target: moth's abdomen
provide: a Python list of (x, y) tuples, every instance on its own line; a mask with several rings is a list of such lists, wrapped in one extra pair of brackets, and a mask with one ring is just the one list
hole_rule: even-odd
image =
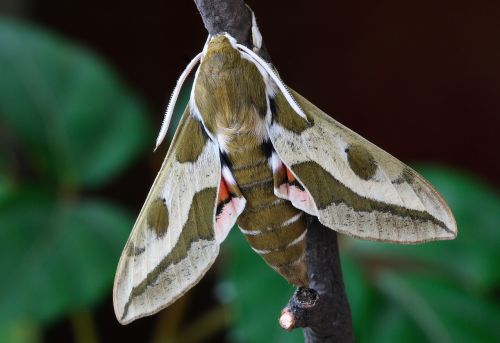
[(293, 284), (299, 286), (308, 286), (308, 281), (305, 254), (305, 245), (306, 227), (305, 214), (294, 207), (289, 201), (276, 197), (274, 190), (273, 174), (268, 161), (271, 146), (265, 144), (236, 153), (228, 153), (228, 158), (233, 175), (241, 191), (247, 202), (244, 210), (237, 220), (239, 227), (254, 250), (272, 267)]

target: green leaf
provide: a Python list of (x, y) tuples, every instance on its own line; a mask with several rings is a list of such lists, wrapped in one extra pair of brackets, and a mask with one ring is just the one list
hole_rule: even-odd
[(0, 342), (17, 343), (35, 343), (42, 342), (40, 327), (32, 323), (26, 322), (19, 322), (14, 325), (7, 327), (0, 327)]
[(362, 333), (366, 332), (372, 323), (370, 321), (377, 310), (377, 301), (375, 292), (370, 285), (370, 281), (364, 273), (360, 265), (355, 262), (349, 255), (341, 254), (342, 273), (344, 281), (345, 289), (350, 305), (352, 320), (355, 332), (360, 334), (359, 339), (363, 338)]
[[(399, 317), (405, 317), (418, 328), (419, 334), (425, 334), (425, 341), (434, 342), (473, 342), (500, 341), (500, 333), (497, 328), (500, 321), (500, 307), (487, 301), (483, 296), (467, 292), (461, 289), (457, 285), (442, 277), (423, 277), (408, 273), (383, 272), (378, 275), (377, 286), (384, 295), (388, 297), (388, 301), (398, 305), (400, 312)], [(382, 327), (378, 330), (387, 329)]]
[(124, 168), (148, 143), (153, 146), (144, 106), (120, 81), (114, 73), (108, 69), (100, 59), (83, 48), (69, 43), (39, 28), (3, 19), (0, 23), (0, 66), (2, 73), (0, 84), (0, 131), (13, 131), (33, 171), (39, 178), (73, 188), (80, 185), (95, 187), (103, 184)]
[[(419, 330), (414, 323), (410, 320), (409, 316), (402, 312), (398, 304), (390, 302), (383, 302), (378, 308), (376, 312), (376, 316), (371, 317), (366, 324), (366, 331), (364, 332), (355, 331), (358, 337), (357, 342), (382, 343), (398, 342), (413, 343), (429, 342), (426, 338)], [(359, 337), (361, 332), (365, 335), (361, 338)]]
[(79, 202), (68, 200), (61, 202), (40, 192), (19, 192), (8, 201), (0, 205), (0, 241), (5, 243), (0, 252), (0, 327), (21, 320), (28, 320), (36, 322), (45, 322), (65, 312), (86, 308), (101, 300), (110, 287), (119, 255), (132, 223), (131, 218), (118, 208), (102, 201), (83, 200)]
[(440, 317), (429, 303), (429, 298), (422, 295), (418, 292), (414, 290), (411, 284), (407, 283), (399, 277), (389, 272), (379, 274), (377, 284), (388, 297), (400, 306), (400, 309), (410, 316), (413, 320), (421, 329), (428, 341), (435, 342), (451, 342), (451, 337)]

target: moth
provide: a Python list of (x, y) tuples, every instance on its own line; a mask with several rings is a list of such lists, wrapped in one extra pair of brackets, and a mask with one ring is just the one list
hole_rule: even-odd
[(171, 304), (199, 281), (215, 261), (221, 244), (236, 223), (255, 252), (294, 286), (308, 287), (308, 277), (305, 250), (308, 216), (315, 216), (323, 225), (340, 233), (363, 239), (399, 243), (418, 243), (456, 238), (457, 232), (456, 222), (446, 203), (426, 180), (409, 167), (333, 119), (284, 84), (273, 67), (259, 56), (262, 38), (253, 15), (252, 34), (252, 49), (238, 43), (228, 32), (209, 37), (202, 52), (193, 59), (181, 75), (172, 95), (156, 144), (160, 144), (164, 138), (182, 85), (192, 70), (197, 66), (188, 105), (183, 114), (168, 152), (129, 237), (117, 267), (113, 295), (115, 313), (120, 323), (126, 324), (138, 318), (155, 313)]

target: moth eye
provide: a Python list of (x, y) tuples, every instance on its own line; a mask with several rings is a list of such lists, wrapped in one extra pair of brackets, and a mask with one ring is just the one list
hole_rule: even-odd
[(160, 237), (164, 235), (167, 231), (168, 227), (168, 211), (165, 200), (164, 198), (157, 198), (153, 200), (148, 209), (147, 216), (147, 220), (148, 228), (156, 233), (157, 236)]
[(348, 162), (350, 167), (356, 175), (362, 179), (367, 180), (371, 179), (375, 175), (377, 168), (377, 164), (372, 154), (363, 146), (354, 144), (346, 148), (345, 151), (347, 155)]

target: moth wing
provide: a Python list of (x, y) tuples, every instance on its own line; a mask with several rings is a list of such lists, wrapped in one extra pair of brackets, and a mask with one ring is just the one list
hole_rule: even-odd
[(116, 316), (122, 324), (126, 324), (138, 318), (155, 313), (172, 303), (198, 282), (214, 262), (219, 252), (219, 245), (226, 236), (234, 221), (226, 220), (222, 223), (217, 221), (216, 214), (219, 187), (221, 182), (221, 165), (218, 145), (207, 136), (201, 123), (194, 119), (186, 108), (171, 146), (134, 226), (120, 259), (115, 277), (113, 297)]
[(275, 174), (275, 195), (288, 199), (298, 208), (318, 217), (319, 221), (326, 226), (339, 232), (364, 239), (404, 243), (417, 243), (434, 240), (453, 239), (457, 233), (456, 223), (450, 210), (441, 196), (422, 176), (383, 150), (334, 120), (298, 94), (290, 91), (307, 116), (308, 121), (301, 117), (292, 109), (281, 93), (277, 93), (274, 103), (273, 119), (269, 127), (269, 135), (277, 154), (272, 157), (273, 170)]

